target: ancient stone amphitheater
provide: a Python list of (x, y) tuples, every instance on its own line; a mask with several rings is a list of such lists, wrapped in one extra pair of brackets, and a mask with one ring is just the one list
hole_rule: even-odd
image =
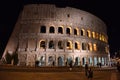
[[(58, 7), (52, 4), (27, 4), (29, 5), (25, 5), (23, 9), (18, 18), (17, 22), (10, 38), (3, 54), (2, 59), (9, 60), (5, 58), (7, 54), (11, 55), (17, 54), (18, 62), (17, 60), (17, 65), (22, 66), (33, 66), (37, 65), (38, 66), (53, 66), (51, 65), (58, 66), (67, 66), (72, 61), (73, 66), (84, 66), (86, 62), (91, 66), (97, 66), (98, 63), (101, 63), (103, 65), (107, 65), (108, 63), (108, 59), (109, 49), (107, 32), (105, 23), (101, 20), (95, 16), (85, 11), (70, 7)], [(12, 63), (16, 62), (14, 57), (10, 59), (10, 63)]]

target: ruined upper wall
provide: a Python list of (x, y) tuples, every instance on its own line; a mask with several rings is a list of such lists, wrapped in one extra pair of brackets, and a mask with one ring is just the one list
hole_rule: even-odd
[(25, 5), (23, 11), (22, 10), (22, 15), (21, 19), (25, 22), (26, 21), (35, 21), (35, 20), (39, 22), (44, 21), (42, 20), (46, 21), (50, 21), (63, 22), (63, 24), (67, 24), (68, 25), (73, 24), (74, 26), (81, 27), (91, 27), (93, 30), (94, 32), (94, 30), (98, 32), (99, 31), (106, 33), (106, 26), (104, 22), (95, 16), (85, 11), (80, 10), (75, 8), (68, 7), (62, 8), (54, 6), (56, 5), (46, 4), (28, 4), (30, 5)]

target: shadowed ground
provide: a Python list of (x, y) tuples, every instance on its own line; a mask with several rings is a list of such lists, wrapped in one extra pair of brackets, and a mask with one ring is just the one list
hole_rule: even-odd
[[(87, 77), (86, 77), (84, 72), (84, 68), (80, 69), (82, 68), (73, 68), (73, 69), (71, 72), (68, 67), (63, 67), (65, 68), (61, 67), (59, 68), (55, 67), (39, 68), (33, 68), (25, 67), (27, 68), (17, 67), (0, 67), (0, 80), (87, 80)], [(105, 68), (100, 68), (102, 69), (97, 68), (92, 70), (94, 70), (94, 73), (93, 80), (120, 80), (120, 76), (118, 75), (120, 75), (115, 69)], [(75, 71), (78, 69), (80, 71)]]

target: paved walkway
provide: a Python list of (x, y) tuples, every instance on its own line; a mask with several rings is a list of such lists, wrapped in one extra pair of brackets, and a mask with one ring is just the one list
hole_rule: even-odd
[[(88, 80), (86, 76), (85, 77), (84, 68), (80, 69), (82, 68), (74, 68), (71, 72), (68, 67), (58, 67), (60, 68), (56, 67), (41, 68), (21, 67), (17, 67), (13, 66), (15, 67), (0, 67), (0, 80)], [(93, 71), (94, 69), (94, 73), (93, 80), (120, 80), (120, 73), (117, 72), (115, 68), (94, 68)], [(80, 71), (77, 71), (78, 70)]]

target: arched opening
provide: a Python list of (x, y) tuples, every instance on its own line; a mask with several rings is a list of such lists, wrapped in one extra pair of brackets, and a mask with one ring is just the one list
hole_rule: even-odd
[(45, 49), (45, 41), (43, 40), (41, 41), (40, 42), (40, 47), (41, 49)]
[(68, 57), (67, 60), (67, 65), (68, 63), (69, 65), (72, 60), (73, 62), (72, 57)]
[(46, 33), (46, 26), (41, 26), (40, 31), (42, 33)]
[(103, 56), (102, 59), (102, 65), (105, 65), (105, 61)]
[(82, 50), (87, 50), (87, 44), (86, 43), (82, 43)]
[(93, 57), (89, 57), (89, 64), (91, 67), (93, 63), (92, 58)]
[(91, 33), (90, 30), (87, 30), (87, 37), (91, 37)]
[(64, 58), (60, 56), (59, 58), (58, 56), (58, 66), (64, 66)]
[(54, 49), (55, 47), (54, 48), (54, 43), (52, 39), (49, 43), (49, 49)]
[(84, 56), (82, 59), (82, 65), (84, 66), (86, 63), (86, 58)]
[(59, 49), (63, 49), (63, 42), (62, 41), (58, 41), (58, 47)]
[(95, 32), (92, 32), (92, 36), (95, 40)]
[(53, 26), (51, 26), (49, 32), (50, 33), (55, 33), (55, 30)]
[(63, 33), (63, 28), (62, 27), (58, 27), (58, 33), (64, 34)]
[(98, 66), (97, 65), (98, 62), (96, 57), (94, 57), (94, 66)]
[(39, 60), (39, 62), (38, 66), (45, 66), (45, 56), (41, 56)]
[(98, 62), (101, 63), (101, 57), (98, 57)]
[(48, 61), (48, 65), (50, 66), (54, 65), (53, 64), (54, 59), (53, 56), (49, 56)]
[(70, 34), (69, 35), (72, 33), (71, 28), (71, 27), (67, 27), (69, 28), (66, 28), (66, 34)]
[(96, 51), (97, 51), (97, 46), (94, 42), (93, 46), (93, 50)]
[(74, 35), (77, 35), (77, 29), (74, 29)]
[(80, 49), (80, 46), (79, 42), (75, 42), (75, 49), (78, 50)]
[(70, 50), (72, 49), (72, 43), (73, 42), (69, 41), (67, 43), (67, 49)]
[(99, 33), (94, 34), (97, 36), (94, 38), (99, 39)]
[(85, 36), (85, 30), (83, 28), (81, 31), (81, 36)]
[(88, 50), (91, 51), (92, 51), (92, 43), (88, 43)]
[(76, 66), (80, 65), (80, 59), (81, 58), (77, 57), (76, 56), (74, 66)]

